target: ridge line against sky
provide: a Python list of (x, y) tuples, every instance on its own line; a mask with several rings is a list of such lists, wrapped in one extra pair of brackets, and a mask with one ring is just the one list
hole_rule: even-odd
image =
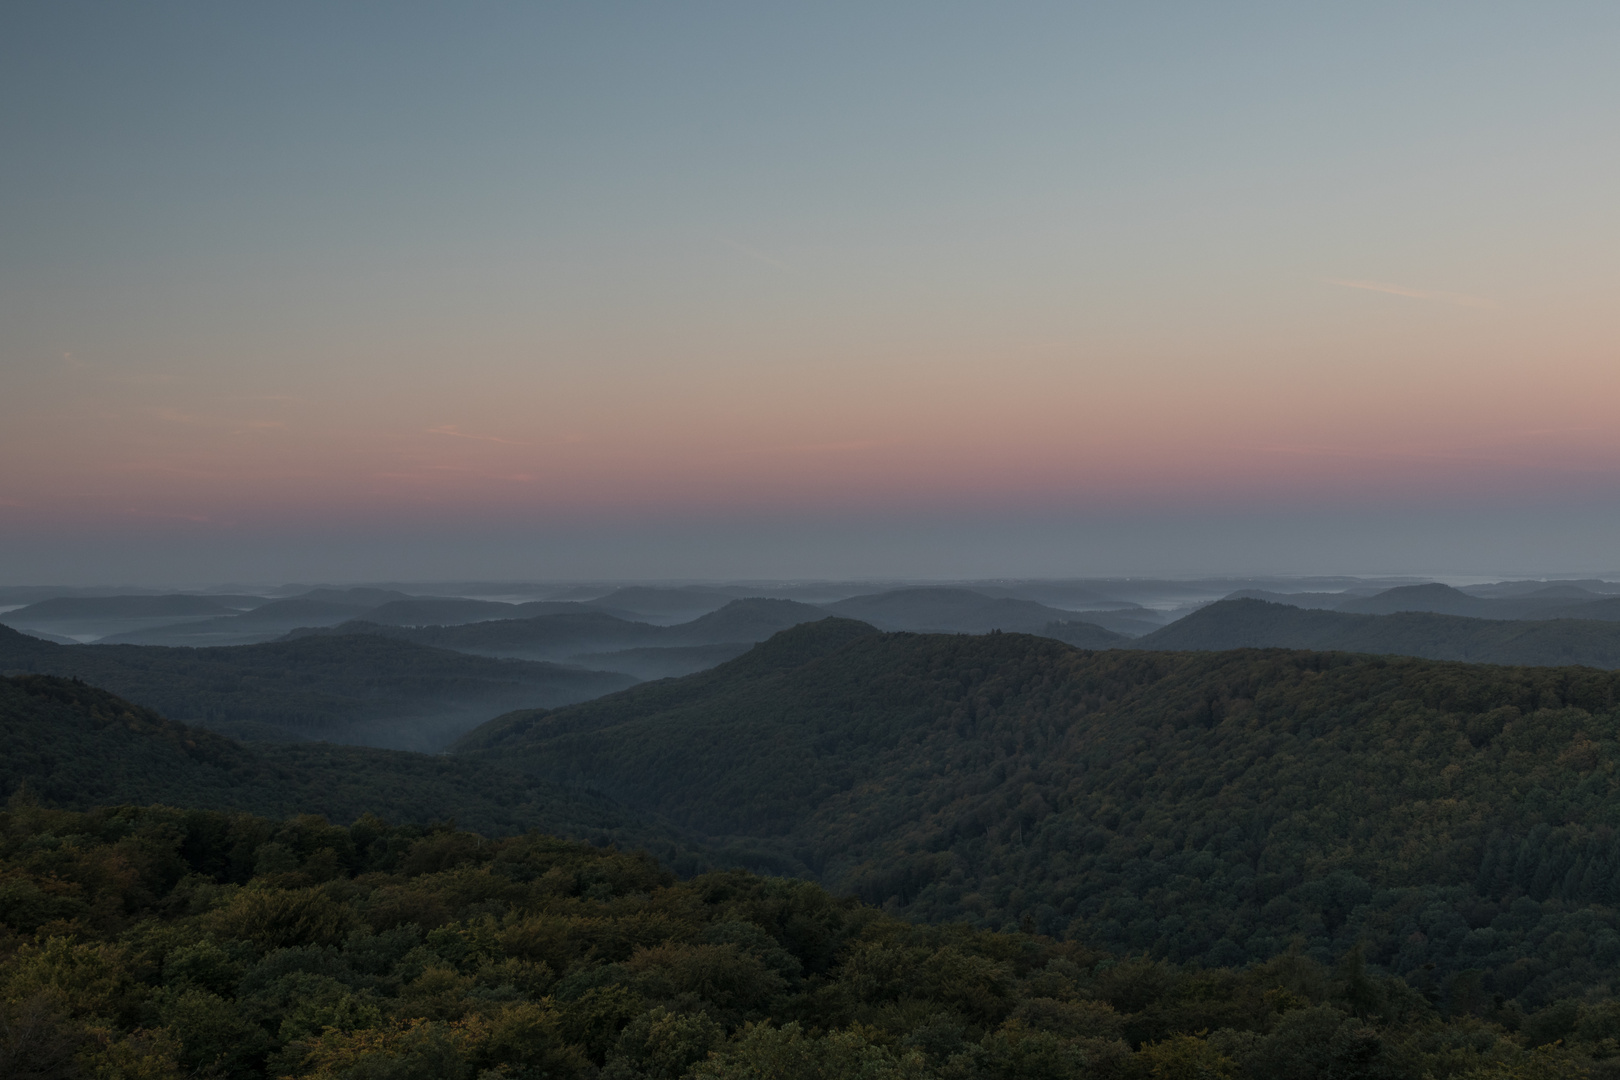
[(881, 576), (936, 577), (1234, 573), (1547, 574), (1613, 564), (1620, 545), (1620, 205), (1618, 9), (1606, 4), (1371, 4), (1343, 10), (1276, 3), (760, 5), (93, 4), (29, 2), (0, 10), (0, 409), (0, 576), (20, 583), (308, 578)]

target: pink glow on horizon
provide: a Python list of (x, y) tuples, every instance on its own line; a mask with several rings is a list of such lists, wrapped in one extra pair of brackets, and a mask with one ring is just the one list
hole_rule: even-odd
[(616, 417), (584, 416), (567, 426), (500, 415), (485, 402), (463, 402), (456, 421), (398, 419), (433, 407), (397, 401), (222, 414), (175, 408), (69, 412), (35, 434), (48, 451), (7, 458), (0, 518), (17, 525), (161, 518), (229, 523), (301, 519), (363, 520), (412, 512), (494, 518), (538, 513), (566, 518), (629, 511), (1106, 509), (1124, 511), (1230, 504), (1277, 506), (1322, 502), (1489, 502), (1586, 487), (1607, 492), (1620, 472), (1620, 433), (1606, 421), (1603, 394), (1549, 403), (1476, 384), (1447, 398), (1442, 409), (1422, 390), (1380, 401), (1298, 386), (1233, 385), (1225, 390), (1190, 377), (1181, 389), (1119, 379), (1098, 398), (1070, 381), (1013, 374), (1000, 386), (972, 379), (854, 403), (840, 411), (784, 410), (768, 395), (722, 401), (667, 398), (662, 416), (645, 401), (629, 401)]

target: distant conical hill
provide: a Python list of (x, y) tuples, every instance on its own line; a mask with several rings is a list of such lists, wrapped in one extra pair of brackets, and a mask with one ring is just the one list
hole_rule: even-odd
[(1487, 617), (1493, 606), (1491, 601), (1471, 596), (1453, 587), (1438, 583), (1395, 587), (1371, 596), (1350, 599), (1337, 606), (1340, 611), (1363, 614), (1385, 614), (1416, 611), (1464, 616)]

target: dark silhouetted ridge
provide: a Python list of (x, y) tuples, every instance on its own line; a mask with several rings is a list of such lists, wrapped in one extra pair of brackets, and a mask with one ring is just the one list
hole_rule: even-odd
[(621, 689), (634, 682), (627, 676), (528, 661), (496, 660), (369, 634), (315, 635), (253, 645), (193, 649), (131, 645), (55, 645), (6, 629), (0, 632), (0, 673), (37, 673), (81, 678), (184, 722), (250, 738), (315, 738), (417, 749), (436, 749), (489, 717), (523, 706), (564, 704)]
[(143, 803), (288, 816), (314, 813), (342, 823), (370, 812), (396, 822), (456, 821), (489, 834), (513, 833), (539, 827), (557, 832), (610, 839), (623, 836), (658, 847), (664, 834), (598, 796), (565, 792), (490, 764), (386, 750), (319, 744), (249, 747), (207, 731), (185, 725), (83, 682), (44, 676), (0, 677), (0, 801), (25, 788), (39, 801), (72, 808)]
[(1479, 617), (1491, 611), (1491, 602), (1467, 594), (1444, 584), (1431, 583), (1418, 585), (1394, 587), (1371, 596), (1349, 599), (1337, 606), (1340, 611), (1361, 614), (1387, 614), (1412, 611)]
[(1578, 619), (1496, 620), (1422, 612), (1369, 615), (1299, 608), (1249, 598), (1212, 604), (1136, 641), (1134, 647), (1170, 650), (1217, 650), (1260, 647), (1300, 648), (1414, 656), (1432, 659), (1515, 665), (1620, 667), (1620, 623)]

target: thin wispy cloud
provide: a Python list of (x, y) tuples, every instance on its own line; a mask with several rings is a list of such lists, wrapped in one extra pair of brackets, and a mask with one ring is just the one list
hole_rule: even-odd
[(775, 445), (750, 448), (735, 451), (740, 454), (817, 454), (851, 452), (895, 445), (899, 440), (857, 440), (853, 441)]
[(509, 473), (493, 472), (472, 467), (453, 465), (425, 464), (410, 469), (385, 471), (374, 474), (379, 478), (417, 480), (437, 479), (447, 473), (476, 478), (506, 481), (517, 483), (530, 483), (536, 478), (530, 473)]
[(720, 237), (720, 242), (735, 251), (757, 262), (785, 272), (793, 273), (793, 268), (784, 262), (754, 248), (728, 238)]
[(529, 446), (527, 442), (512, 440), (496, 436), (461, 432), (455, 425), (442, 425), (426, 430), (430, 434), (441, 435), (476, 441), (515, 446)]
[(247, 419), (192, 413), (173, 408), (159, 408), (153, 413), (160, 421), (194, 427), (230, 430), (231, 434), (245, 434), (257, 431), (283, 430), (287, 426), (284, 421), (269, 419)]
[(1330, 278), (1325, 280), (1331, 284), (1354, 289), (1378, 292), (1410, 298), (1435, 301), (1452, 305), (1477, 308), (1486, 308), (1494, 306), (1493, 301), (1465, 294), (1422, 290), (1391, 283), (1373, 281)]

